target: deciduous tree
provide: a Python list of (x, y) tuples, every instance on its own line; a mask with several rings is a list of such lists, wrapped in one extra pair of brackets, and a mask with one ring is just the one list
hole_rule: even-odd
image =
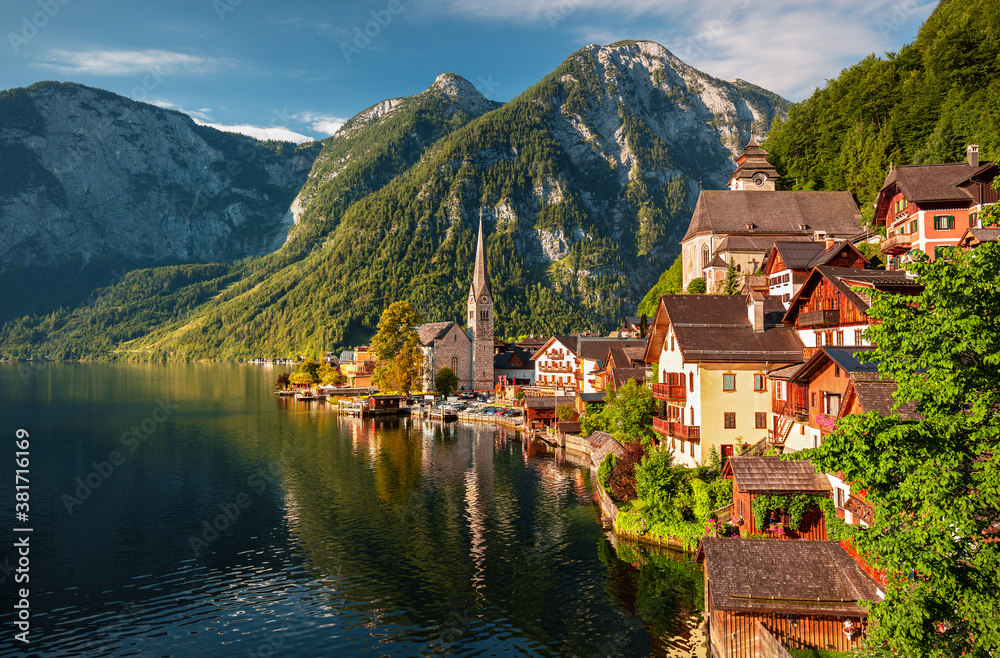
[(392, 304), (382, 312), (378, 325), (378, 330), (371, 342), (371, 346), (381, 364), (373, 373), (373, 381), (382, 391), (394, 391), (407, 394), (419, 384), (423, 370), (424, 356), (419, 338), (415, 328), (422, 323), (421, 317), (406, 300)]
[(871, 625), (867, 641), (871, 649), (899, 656), (993, 656), (1000, 647), (1000, 543), (996, 532), (1000, 522), (1000, 244), (987, 243), (968, 254), (956, 253), (950, 261), (916, 262), (911, 268), (925, 288), (917, 298), (867, 291), (872, 297), (871, 317), (881, 321), (866, 331), (876, 348), (867, 359), (878, 363), (880, 371), (897, 382), (896, 404), (912, 403), (920, 419), (906, 420), (871, 412), (843, 419), (817, 450), (810, 451), (813, 462), (826, 472), (842, 472), (855, 490), (864, 490), (874, 509), (874, 523), (856, 536), (857, 548), (866, 560), (889, 573), (885, 599), (871, 603)]
[(456, 373), (449, 367), (445, 366), (438, 371), (434, 378), (434, 386), (436, 392), (446, 397), (457, 390), (458, 380)]

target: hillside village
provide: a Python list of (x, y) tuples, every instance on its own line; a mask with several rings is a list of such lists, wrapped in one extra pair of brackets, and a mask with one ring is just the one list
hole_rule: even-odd
[[(862, 228), (861, 213), (849, 192), (776, 191), (777, 173), (759, 144), (750, 140), (725, 191), (702, 191), (681, 246), (684, 289), (710, 293), (662, 295), (653, 317), (630, 317), (608, 337), (586, 334), (529, 338), (511, 344), (493, 340), (493, 297), (485, 264), (482, 220), (468, 304), (468, 330), (453, 320), (416, 326), (425, 366), (418, 389), (432, 390), (435, 374), (450, 367), (460, 390), (487, 392), (523, 407), (525, 432), (588, 455), (597, 474), (603, 511), (619, 533), (641, 539), (685, 545), (705, 564), (705, 590), (713, 656), (789, 655), (781, 647), (845, 651), (859, 648), (869, 625), (870, 607), (862, 602), (883, 600), (893, 575), (868, 563), (854, 546), (851, 528), (871, 526), (877, 512), (866, 493), (841, 472), (822, 472), (809, 461), (782, 459), (801, 451), (820, 448), (845, 418), (870, 412), (902, 422), (920, 419), (913, 402), (894, 397), (898, 385), (868, 358), (876, 349), (868, 329), (880, 321), (870, 316), (874, 295), (883, 293), (916, 298), (924, 287), (908, 268), (917, 261), (933, 262), (999, 239), (1000, 229), (983, 226), (982, 211), (998, 201), (996, 163), (979, 161), (977, 145), (968, 146), (966, 162), (892, 168), (875, 202), (874, 224), (886, 232)], [(639, 473), (655, 460), (690, 473), (715, 472), (692, 485), (696, 493), (708, 487), (713, 505), (657, 527), (643, 501)], [(351, 386), (371, 386), (377, 358), (366, 346), (333, 358)], [(607, 406), (631, 404), (646, 395), (645, 427), (629, 432), (601, 420)], [(622, 465), (629, 465), (630, 493), (620, 494)], [(685, 526), (692, 537), (658, 536)]]

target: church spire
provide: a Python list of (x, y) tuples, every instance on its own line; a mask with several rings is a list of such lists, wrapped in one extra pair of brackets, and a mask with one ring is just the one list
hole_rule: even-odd
[(486, 269), (486, 256), (484, 244), (482, 208), (480, 210), (479, 225), (474, 274), (470, 290), (470, 295), (478, 299), (481, 295), (486, 294), (493, 300)]

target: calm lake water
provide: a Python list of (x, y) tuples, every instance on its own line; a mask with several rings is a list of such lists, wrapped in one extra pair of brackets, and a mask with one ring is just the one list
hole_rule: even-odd
[(0, 364), (0, 416), (6, 449), (0, 501), (5, 519), (14, 519), (14, 434), (19, 427), (30, 432), (30, 645), (15, 640), (14, 618), (16, 550), (10, 529), (24, 524), (4, 523), (0, 568), (4, 605), (0, 656), (323, 656), (695, 656), (691, 631), (700, 620), (702, 573), (685, 558), (612, 543), (602, 530), (591, 495), (589, 473), (547, 452), (543, 445), (525, 446), (517, 433), (482, 424), (437, 424), (416, 419), (378, 421), (341, 418), (326, 408), (276, 399), (271, 390), (277, 369), (235, 365), (145, 365), (49, 364), (34, 370), (25, 364)]

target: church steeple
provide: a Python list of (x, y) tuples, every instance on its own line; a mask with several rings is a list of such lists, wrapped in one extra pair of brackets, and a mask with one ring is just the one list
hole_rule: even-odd
[(730, 190), (754, 190), (775, 191), (775, 181), (780, 177), (775, 167), (767, 161), (768, 154), (752, 135), (744, 151), (737, 158), (737, 168), (731, 176), (728, 186)]
[(480, 210), (477, 247), (473, 279), (470, 288), (470, 296), (478, 301), (485, 293), (492, 302), (492, 295), (486, 270), (486, 255), (484, 245), (482, 210)]
[(482, 209), (480, 211), (476, 258), (467, 307), (472, 344), (471, 360), (472, 364), (473, 383), (475, 390), (491, 390), (494, 385), (493, 357), (494, 353), (494, 303), (487, 273), (483, 226)]

